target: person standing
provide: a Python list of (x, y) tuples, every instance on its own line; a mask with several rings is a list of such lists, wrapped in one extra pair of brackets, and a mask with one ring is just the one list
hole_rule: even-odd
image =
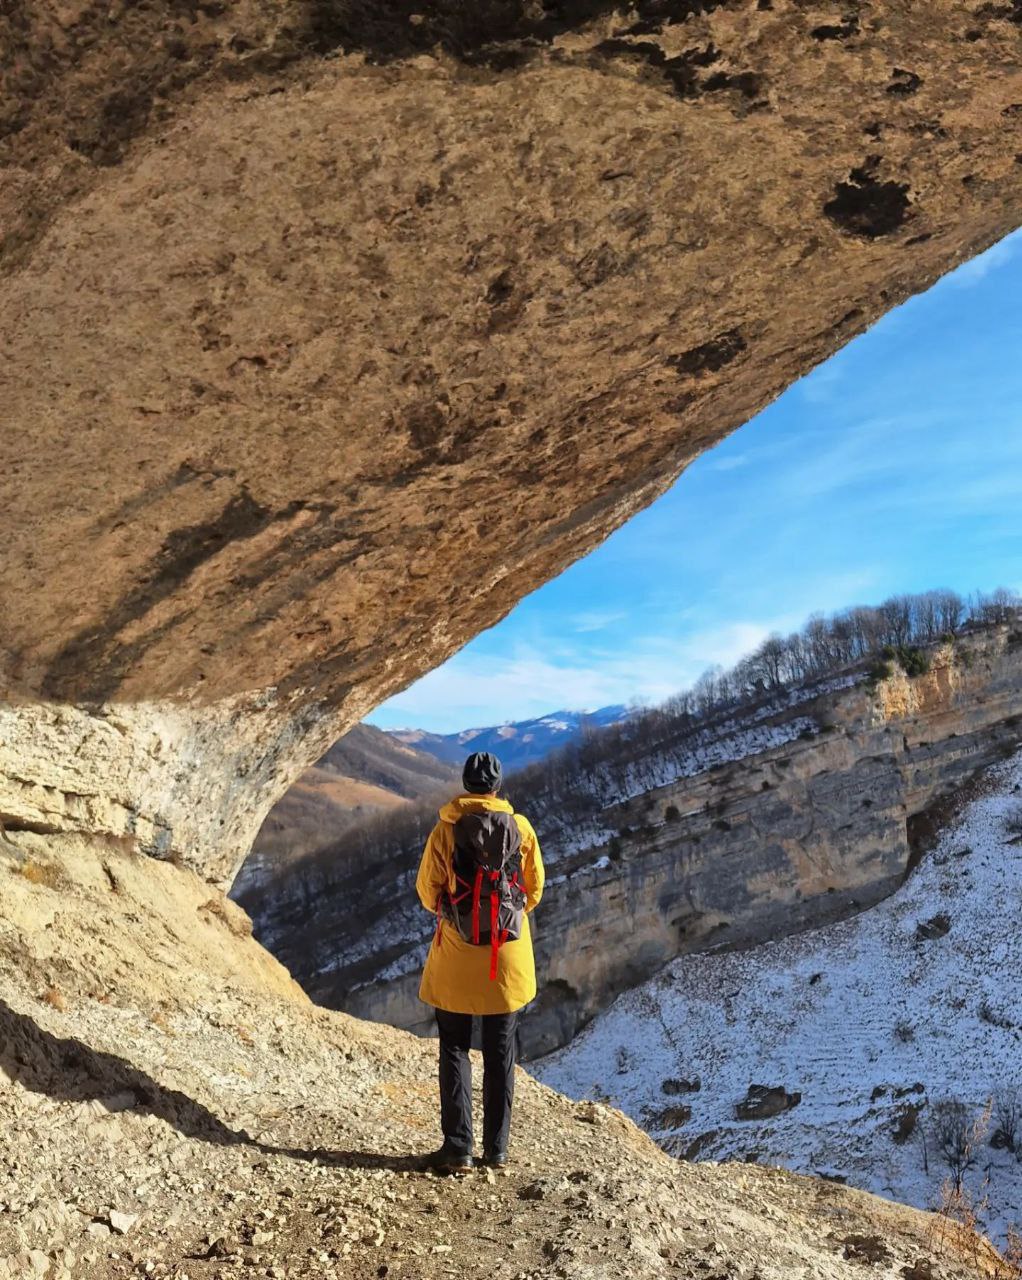
[(463, 793), (444, 805), (424, 848), (415, 886), (422, 906), (436, 916), (436, 927), (423, 970), (418, 998), (435, 1009), (439, 1036), (440, 1119), (444, 1145), (427, 1159), (432, 1167), (457, 1173), (474, 1165), (470, 1049), (474, 1016), (481, 1017), (483, 1068), (483, 1162), (494, 1167), (507, 1163), (513, 1096), (519, 1011), (535, 997), (537, 987), (529, 916), (543, 895), (544, 871), (538, 839), (529, 821), (498, 795), (502, 777), (501, 763), (491, 752), (471, 753), (463, 768)]

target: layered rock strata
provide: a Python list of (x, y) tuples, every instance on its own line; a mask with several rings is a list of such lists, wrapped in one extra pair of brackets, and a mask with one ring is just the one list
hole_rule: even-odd
[[(941, 820), (940, 809), (963, 785), (1022, 741), (1022, 635), (1003, 625), (934, 649), (929, 673), (909, 679), (901, 669), (876, 683), (860, 673), (782, 709), (762, 707), (720, 728), (715, 741), (700, 744), (724, 761), (706, 769), (687, 748), (632, 762), (634, 777), (674, 775), (673, 780), (615, 799), (602, 810), (589, 842), (553, 832), (545, 844), (550, 879), (534, 923), (541, 988), (523, 1023), (523, 1050), (532, 1057), (563, 1044), (622, 990), (640, 983), (677, 954), (712, 948), (748, 946), (847, 916), (885, 897), (904, 879), (917, 850)], [(392, 866), (354, 869), (349, 883), (314, 903), (268, 902), (257, 927), (317, 1000), (428, 1033), (432, 1014), (417, 998), (419, 969), (430, 922), (411, 894), (411, 876), (419, 851), (408, 848)], [(404, 873), (407, 902), (395, 905), (394, 879)]]

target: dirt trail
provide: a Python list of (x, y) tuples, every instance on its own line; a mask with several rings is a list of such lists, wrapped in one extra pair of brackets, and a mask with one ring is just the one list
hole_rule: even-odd
[(422, 1171), (418, 1159), (437, 1145), (434, 1043), (313, 1007), (277, 963), (247, 935), (247, 917), (188, 872), (121, 852), (21, 833), (0, 849), (0, 1176), (0, 1278), (66, 1280), (340, 1277), (427, 1280), (445, 1276), (689, 1278), (693, 1280), (830, 1280), (864, 1274), (946, 1278), (989, 1274), (981, 1260), (934, 1255), (928, 1216), (840, 1187), (750, 1165), (677, 1164), (616, 1110), (568, 1100), (519, 1073), (512, 1169), (444, 1179)]

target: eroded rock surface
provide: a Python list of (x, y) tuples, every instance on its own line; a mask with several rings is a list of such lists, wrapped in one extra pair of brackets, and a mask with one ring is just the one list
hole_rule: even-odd
[[(0, 810), (21, 812), (25, 786), (62, 787), (49, 762), (54, 707), (94, 720), (73, 734), (100, 830), (140, 829), (139, 846), (174, 855), (226, 882), (266, 809), (305, 765), (371, 706), (441, 660), (664, 489), (686, 463), (886, 310), (1015, 226), (1022, 182), (1022, 91), (1017, 14), (1010, 5), (909, 5), (641, 0), (629, 10), (594, 0), (494, 4), (154, 3), (142, 6), (44, 3), (0, 15), (0, 397), (2, 401), (0, 681), (17, 714), (18, 773), (0, 772)], [(137, 787), (120, 785), (155, 732), (164, 744)], [(114, 705), (125, 729), (119, 754), (103, 729)]]

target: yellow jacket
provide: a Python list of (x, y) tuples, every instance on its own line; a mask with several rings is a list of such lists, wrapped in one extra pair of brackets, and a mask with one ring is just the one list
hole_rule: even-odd
[[(511, 1012), (530, 1002), (536, 995), (535, 964), (528, 916), (541, 898), (545, 877), (538, 840), (530, 823), (521, 814), (513, 814), (521, 835), (521, 866), (526, 899), (520, 939), (506, 942), (500, 949), (497, 977), (490, 980), (490, 948), (465, 942), (454, 926), (441, 919), (426, 958), (418, 997), (424, 1002), (445, 1011), (478, 1015)], [(426, 842), (417, 877), (416, 889), (423, 907), (435, 915), (441, 890), (456, 891), (453, 863), (453, 826), (465, 812), (484, 810), (513, 813), (511, 804), (493, 795), (484, 796), (462, 794), (439, 810), (439, 820)]]

